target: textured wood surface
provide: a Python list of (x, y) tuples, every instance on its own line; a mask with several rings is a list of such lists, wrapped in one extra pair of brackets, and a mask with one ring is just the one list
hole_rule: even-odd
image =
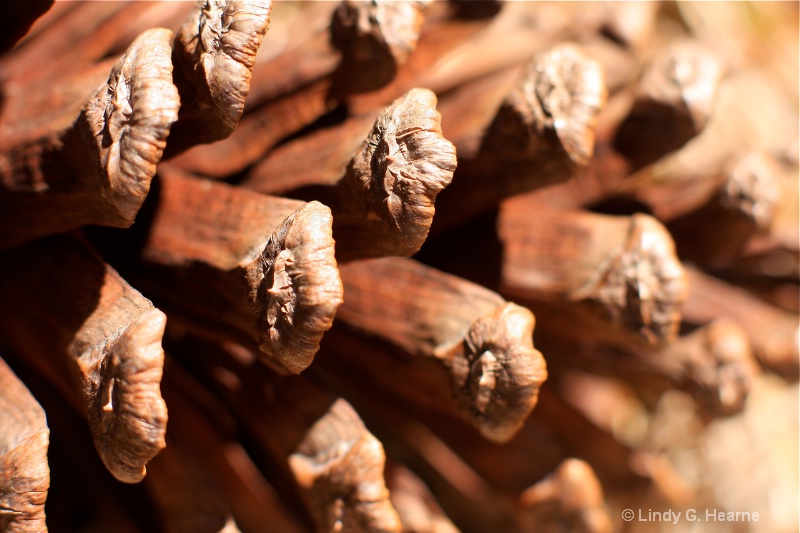
[[(643, 533), (676, 525), (624, 519), (623, 510), (742, 510), (759, 513), (759, 521), (742, 525), (751, 533), (793, 532), (795, 452), (800, 255), (798, 214), (797, 3), (541, 2), (391, 0), (326, 2), (253, 0), (33, 2), (7, 8), (0, 50), (0, 353), (12, 373), (0, 374), (0, 529), (15, 531), (184, 531), (284, 533), (347, 531), (414, 533), (571, 531)], [(708, 533), (726, 533), (726, 523), (705, 522)]]

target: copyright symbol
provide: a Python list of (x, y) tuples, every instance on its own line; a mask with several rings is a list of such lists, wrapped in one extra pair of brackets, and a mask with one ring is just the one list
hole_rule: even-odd
[(635, 514), (633, 510), (629, 509), (626, 509), (622, 511), (621, 515), (623, 520), (627, 522), (629, 522), (633, 520), (635, 516)]

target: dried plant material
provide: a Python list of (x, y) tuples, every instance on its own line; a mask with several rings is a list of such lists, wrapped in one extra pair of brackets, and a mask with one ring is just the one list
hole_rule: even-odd
[(1, 358), (0, 361), (0, 426), (3, 430), (0, 434), (0, 530), (10, 533), (25, 533), (48, 532), (45, 520), (45, 504), (50, 484), (50, 471), (47, 457), (50, 433), (44, 411), (25, 386)]
[[(682, 21), (697, 38), (711, 47), (735, 67), (748, 67), (757, 64), (764, 78), (771, 77), (778, 81), (793, 102), (797, 102), (800, 91), (798, 52), (797, 48), (798, 34), (794, 19), (797, 14), (797, 6), (791, 3), (746, 5), (731, 3), (732, 4), (678, 5)], [(798, 150), (795, 142), (794, 150)]]
[(289, 458), (289, 464), (300, 486), (306, 490), (312, 512), (319, 531), (378, 532), (402, 532), (400, 520), (389, 499), (389, 493), (383, 478), (385, 459), (382, 445), (364, 426), (357, 414), (345, 400), (339, 399), (331, 405), (327, 413), (310, 428)]
[[(625, 191), (640, 195), (646, 203), (652, 202), (663, 210), (671, 198), (681, 199), (682, 194), (700, 196), (699, 205), (706, 200), (701, 196), (714, 190), (718, 184), (718, 178), (729, 172), (730, 165), (751, 152), (768, 153), (780, 161), (796, 167), (797, 156), (790, 155), (797, 152), (798, 136), (796, 124), (797, 107), (774, 80), (758, 69), (750, 67), (732, 71), (720, 81), (711, 118), (701, 133), (677, 151), (667, 154), (629, 177), (625, 184)], [(683, 213), (689, 210), (685, 204), (679, 202), (675, 210)], [(742, 102), (759, 102), (758, 106), (742, 105)], [(791, 184), (793, 198), (796, 186), (795, 182)], [(663, 145), (669, 137), (665, 135), (660, 141)], [(797, 228), (796, 217), (792, 222), (793, 227)], [(794, 179), (797, 170), (792, 169)]]
[(505, 197), (567, 180), (588, 164), (593, 155), (598, 114), (605, 104), (607, 92), (602, 66), (576, 44), (560, 44), (536, 55), (521, 67), (517, 66), (462, 86), (444, 97), (440, 106), (443, 115), (445, 131), (455, 144), (459, 155), (459, 164), (451, 191), (443, 199), (443, 215), (436, 220), (437, 228), (453, 226), (478, 214), (491, 210)]
[(781, 166), (774, 182), (775, 188), (769, 192), (777, 197), (777, 201), (770, 214), (770, 224), (768, 230), (764, 232), (760, 231), (751, 237), (737, 253), (733, 262), (726, 266), (723, 276), (733, 280), (738, 284), (783, 308), (797, 313), (799, 305), (797, 281), (800, 277), (800, 226), (797, 222), (800, 218), (800, 197), (796, 194), (798, 170), (797, 166)]
[[(46, 504), (49, 529), (127, 532), (160, 530), (288, 532), (364, 530), (528, 533), (625, 527), (622, 509), (758, 511), (751, 533), (794, 532), (796, 482), (787, 466), (796, 454), (800, 227), (798, 222), (797, 3), (692, 5), (667, 2), (452, 2), (352, 0), (321, 2), (123, 0), (119, 2), (57, 2), (0, 61), (0, 349), (47, 410), (53, 443), (47, 451), (52, 476)], [(111, 120), (102, 154), (86, 119), (87, 102), (102, 91), (101, 120), (125, 117), (127, 100), (106, 82), (116, 60), (143, 30), (169, 27), (177, 37), (162, 41), (182, 108), (175, 115), (148, 198), (128, 230), (85, 227), (121, 218), (102, 195), (101, 178), (117, 128), (121, 145), (134, 124)], [(164, 414), (155, 401), (159, 388), (169, 409), (168, 448), (146, 464), (149, 481), (130, 487), (107, 475), (82, 417), (89, 412), (99, 449), (116, 464), (128, 453), (103, 448), (117, 437), (136, 440), (136, 417)], [(440, 131), (415, 123), (400, 124), (384, 143), (375, 120), (387, 106), (416, 86), (436, 95), (435, 110), (417, 111)], [(162, 340), (163, 317), (138, 295), (110, 296), (106, 262), (169, 316)], [(51, 234), (76, 228), (103, 256), (84, 261)], [(684, 79), (703, 54), (670, 57), (670, 46), (688, 42), (712, 49), (715, 63)], [(387, 254), (415, 257), (393, 271), (368, 258)], [(586, 461), (595, 474), (568, 476), (572, 456)], [(503, 279), (503, 253), (515, 258), (517, 280)], [(311, 315), (299, 315), (301, 287), (309, 287)], [(351, 425), (337, 407), (342, 398), (359, 414)], [(344, 289), (339, 271), (365, 263)], [(170, 353), (157, 386), (161, 342)], [(295, 249), (315, 257), (300, 269)], [(148, 369), (133, 378), (124, 374), (139, 363)], [(722, 522), (706, 520), (705, 529), (731, 529)], [(135, 201), (145, 188), (118, 192)], [(403, 139), (428, 150), (419, 158)], [(658, 525), (640, 520), (635, 533)], [(676, 257), (698, 271), (688, 276)], [(785, 397), (765, 399), (766, 387)], [(8, 435), (0, 420), (0, 448)]]
[(585, 166), (594, 155), (595, 134), (598, 123), (598, 115), (604, 107), (608, 96), (603, 65), (578, 45), (568, 43), (558, 45), (538, 54), (527, 64), (521, 81), (507, 99), (505, 105), (510, 111), (518, 116), (531, 138), (552, 138), (553, 132), (560, 143), (560, 149), (576, 164)]
[(352, 263), (342, 266), (341, 273), (345, 289), (345, 301), (338, 313), (339, 320), (364, 332), (385, 339), (398, 346), (409, 356), (425, 358), (446, 380), (438, 386), (450, 391), (443, 400), (472, 423), (487, 438), (499, 442), (507, 441), (517, 432), (536, 403), (539, 387), (547, 376), (544, 359), (532, 344), (534, 317), (530, 312), (479, 286), (407, 259), (386, 258)]
[[(632, 461), (637, 455), (634, 450), (616, 440), (613, 435), (597, 426), (561, 398), (552, 386), (542, 387), (539, 404), (515, 437), (506, 443), (499, 444), (480, 438), (475, 431), (454, 418), (438, 416), (425, 408), (409, 411), (410, 403), (387, 398), (383, 401), (373, 400), (358, 405), (360, 411), (380, 421), (394, 413), (386, 422), (388, 429), (396, 432), (398, 440), (417, 449), (419, 453), (437, 465), (435, 479), (446, 475), (468, 499), (457, 507), (447, 506), (439, 491), (435, 492), (438, 500), (456, 524), (482, 523), (482, 531), (509, 531), (518, 529), (498, 525), (508, 521), (506, 503), (518, 510), (519, 501), (507, 502), (505, 497), (490, 496), (496, 490), (505, 495), (518, 494), (553, 471), (559, 463), (573, 456), (580, 456), (590, 463), (605, 485), (642, 488), (648, 480), (631, 470)], [(398, 443), (386, 437), (383, 430), (380, 434), (388, 449), (393, 449)], [(367, 405), (374, 405), (374, 414), (366, 410)], [(519, 531), (529, 531), (530, 527), (519, 526)], [(524, 524), (523, 514), (514, 517)], [(475, 509), (479, 516), (471, 516), (470, 509)], [(417, 464), (408, 464), (421, 474)], [(385, 396), (378, 391), (376, 398)], [(472, 519), (464, 521), (464, 515)], [(487, 527), (493, 521), (493, 527)]]
[[(515, 66), (464, 85), (439, 99), (437, 107), (442, 117), (443, 136), (455, 145), (458, 156), (458, 167), (453, 175), (457, 178), (447, 186), (448, 193), (437, 198), (436, 202), (445, 202), (432, 223), (438, 229), (466, 220), (477, 212), (493, 208), (500, 199), (509, 195), (566, 179), (574, 171), (574, 164), (569, 164), (566, 172), (548, 172), (553, 169), (547, 160), (538, 162), (528, 154), (505, 152), (500, 156), (489, 152), (482, 155), (483, 161), (475, 161), (482, 140), (503, 99), (520, 79), (519, 68)], [(306, 188), (313, 186), (332, 186), (338, 183), (372, 123), (371, 113), (353, 115), (340, 124), (315, 130), (276, 148), (249, 171), (242, 183), (246, 186), (268, 194), (300, 195), (304, 198), (312, 197)], [(542, 152), (541, 156), (553, 162), (552, 154)]]
[(554, 366), (554, 374), (579, 368), (596, 375), (623, 380), (647, 402), (655, 403), (660, 396), (670, 390), (680, 389), (688, 393), (705, 416), (714, 418), (732, 416), (743, 411), (752, 385), (761, 371), (746, 333), (739, 325), (727, 319), (717, 319), (657, 349), (629, 345), (625, 347), (583, 342), (566, 332), (559, 332), (555, 335), (545, 336), (544, 342), (551, 350), (564, 354)]
[(427, 236), (434, 213), (435, 198), (450, 182), (456, 167), (455, 147), (441, 135), (441, 115), (435, 109), (437, 98), (431, 91), (424, 89), (413, 89), (382, 112), (357, 154), (353, 157), (341, 182), (341, 187), (345, 212), (334, 218), (334, 234), (337, 240), (337, 255), (342, 261), (387, 255), (409, 256), (418, 251)]
[(681, 387), (692, 395), (704, 411), (713, 415), (729, 416), (743, 411), (748, 394), (760, 371), (745, 331), (737, 324), (724, 319), (718, 319), (666, 347), (662, 355), (665, 360), (679, 361), (683, 368), (682, 375), (679, 379)]
[(259, 266), (248, 268), (247, 280), (261, 279), (263, 284), (250, 293), (251, 304), (266, 315), (266, 321), (260, 323), (261, 350), (271, 358), (292, 361), (284, 364), (290, 372), (298, 372), (309, 365), (324, 332), (330, 328), (337, 309), (342, 300), (341, 285), (331, 244), (331, 218), (329, 210), (320, 203), (312, 202), (289, 215), (271, 236), (261, 257), (263, 268)]
[(131, 224), (149, 189), (149, 182), (161, 157), (171, 125), (175, 122), (180, 100), (171, 79), (172, 70), (169, 41), (172, 35), (168, 30), (156, 29), (146, 32), (136, 40), (112, 70), (108, 83), (85, 108), (85, 120), (96, 146), (100, 165), (103, 170), (102, 195), (109, 203), (116, 206), (126, 226)]
[[(573, 457), (580, 457), (590, 464), (593, 470), (605, 485), (626, 486), (637, 490), (646, 488), (653, 480), (647, 471), (637, 470), (634, 466), (641, 456), (641, 451), (614, 434), (571, 403), (554, 388), (544, 387), (540, 395), (540, 408), (534, 411), (530, 420), (521, 434), (523, 438), (513, 444), (524, 450), (533, 444), (543, 431), (547, 432), (560, 443), (567, 456), (561, 457), (559, 461)], [(617, 396), (611, 400), (617, 402), (628, 402), (626, 398)], [(550, 467), (555, 470), (557, 465)]]
[(167, 318), (86, 246), (68, 237), (56, 237), (36, 242), (8, 253), (2, 260), (3, 320), (1, 325), (6, 349), (30, 361), (52, 382), (83, 406), (96, 448), (104, 464), (118, 480), (129, 483), (139, 482), (145, 476), (145, 466), (164, 446), (167, 412), (160, 390), (164, 354), (160, 344)]
[[(183, 154), (174, 161), (185, 169), (205, 176), (222, 177), (247, 169), (283, 140), (290, 137), (345, 102), (358, 92), (373, 90), (387, 83), (414, 48), (425, 16), (428, 0), (381, 1), (375, 2), (345, 1), (331, 15), (330, 24), (315, 31), (302, 42), (258, 66), (247, 108), (236, 131), (225, 141)], [(310, 25), (323, 12), (331, 11), (327, 3), (312, 9)], [(382, 106), (401, 92), (395, 91), (381, 101)], [(332, 40), (341, 48), (336, 50)]]
[(620, 152), (631, 159), (636, 168), (641, 168), (680, 148), (702, 131), (711, 116), (724, 69), (721, 60), (703, 45), (696, 41), (687, 39), (674, 41), (652, 59), (639, 81), (636, 98), (629, 115), (619, 127), (614, 143)]
[(141, 35), (112, 69), (107, 83), (87, 104), (73, 125), (63, 131), (44, 131), (40, 137), (6, 149), (0, 156), (0, 218), (4, 231), (0, 239), (6, 246), (20, 243), (40, 236), (64, 231), (88, 224), (126, 227), (131, 225), (149, 190), (150, 182), (162, 154), (171, 125), (176, 120), (179, 104), (177, 91), (172, 83), (169, 41), (172, 33), (163, 29), (153, 29)]
[(778, 162), (762, 152), (751, 152), (735, 160), (716, 180), (719, 184), (705, 203), (698, 208), (671, 221), (668, 227), (676, 242), (679, 256), (708, 268), (718, 269), (726, 267), (744, 254), (748, 242), (757, 235), (766, 235), (772, 225), (773, 217), (777, 210), (780, 191), (779, 177), (781, 172)]
[[(241, 184), (246, 187), (267, 194), (295, 197), (302, 196), (303, 189), (320, 186), (325, 187), (335, 187), (345, 174), (349, 164), (362, 145), (365, 137), (374, 125), (375, 116), (368, 115), (349, 118), (341, 124), (312, 131), (300, 138), (276, 147), (247, 172)], [(337, 202), (329, 200), (325, 204), (335, 208)]]
[[(57, 3), (37, 21), (18, 46), (0, 59), (0, 67), (7, 76), (9, 92), (13, 93), (23, 87), (33, 88), (46, 83), (52, 88), (59, 84), (52, 83), (105, 62), (110, 58), (118, 58), (139, 35), (146, 31), (157, 27), (175, 29), (191, 8), (191, 3), (162, 1), (150, 2), (122, 1), (101, 5), (94, 5), (83, 2), (63, 5)], [(97, 91), (98, 84), (84, 98)], [(106, 68), (105, 77), (109, 74)]]
[(334, 13), (331, 25), (331, 42), (343, 54), (337, 72), (337, 83), (346, 85), (348, 92), (358, 92), (377, 89), (394, 79), (399, 67), (405, 63), (416, 46), (420, 31), (431, 0), (378, 0), (367, 2), (360, 0), (343, 0)]
[[(383, 193), (388, 199), (393, 171), (397, 175), (399, 165), (407, 163), (412, 176), (420, 173), (415, 167), (423, 167), (422, 157), (428, 157), (439, 149), (445, 149), (441, 156), (431, 158), (432, 164), (441, 166), (448, 158), (455, 166), (455, 157), (449, 157), (453, 149), (436, 137), (440, 115), (435, 111), (436, 98), (427, 90), (416, 90), (416, 95), (407, 94), (404, 101), (397, 101), (398, 108), (391, 107), (380, 113), (370, 113), (351, 117), (339, 125), (314, 131), (293, 142), (277, 147), (247, 174), (243, 185), (268, 194), (302, 195), (303, 188), (314, 186), (339, 187), (340, 204), (357, 211), (367, 209), (386, 213), (388, 208), (378, 211), (382, 202), (379, 193), (384, 182)], [(385, 157), (398, 149), (404, 154), (411, 151), (403, 141), (413, 131), (422, 136), (427, 127), (431, 136), (424, 142), (417, 140), (411, 146), (422, 144), (424, 148), (416, 160), (408, 153), (408, 161), (402, 160), (389, 164)], [(426, 177), (421, 186), (430, 181), (432, 189), (425, 194), (434, 195), (440, 191), (443, 184)], [(350, 188), (360, 191), (367, 188), (374, 189), (374, 193), (359, 193), (358, 200), (353, 199)], [(358, 210), (347, 204), (373, 201)], [(337, 198), (328, 201), (333, 209), (338, 209)], [(385, 148), (378, 151), (378, 146), (385, 140)], [(419, 105), (431, 108), (426, 111)], [(432, 165), (429, 171), (436, 171)]]
[[(539, 460), (549, 460), (549, 450), (534, 439), (515, 449), (513, 458), (507, 452), (517, 439), (501, 445), (483, 438), (475, 428), (455, 414), (445, 414), (430, 400), (432, 388), (442, 387), (417, 368), (410, 372), (404, 370), (415, 365), (406, 357), (398, 357), (396, 363), (387, 365), (377, 344), (366, 342), (365, 336), (357, 343), (336, 335), (338, 328), (333, 327), (333, 342), (329, 336), (323, 346), (326, 355), (312, 369), (337, 391), (346, 392), (355, 406), (384, 444), (391, 460), (387, 463), (386, 481), (405, 531), (414, 531), (413, 527), (438, 527), (449, 533), (453, 531), (439, 509), (438, 501), (454, 524), (461, 524), (465, 531), (516, 531), (517, 502), (508, 496), (548, 472), (542, 469)], [(431, 502), (425, 495), (426, 488), (416, 480), (404, 478), (401, 485), (395, 473), (396, 462), (401, 456), (406, 466), (426, 481), (436, 499)], [(509, 478), (524, 479), (518, 487), (508, 492), (505, 487)], [(372, 366), (385, 370), (386, 375), (382, 376), (367, 369), (374, 361), (382, 359), (381, 364)], [(339, 355), (356, 354), (351, 358), (356, 364), (343, 365)], [(471, 460), (476, 458), (487, 467), (478, 474)], [(406, 391), (390, 384), (396, 381), (408, 381)], [(540, 471), (531, 478), (531, 470)], [(533, 455), (538, 461), (528, 461)], [(337, 350), (328, 350), (334, 344)]]
[(302, 4), (287, 4), (273, 1), (272, 23), (257, 56), (257, 66), (254, 70), (251, 82), (251, 90), (248, 96), (248, 107), (257, 107), (282, 94), (288, 94), (305, 85), (334, 71), (340, 59), (340, 55), (334, 51), (330, 41), (330, 31), (333, 14), (341, 2), (318, 2)]
[[(464, 83), (512, 66), (528, 58), (532, 50), (538, 49), (543, 39), (538, 35), (532, 36), (516, 23), (513, 8), (501, 10), (496, 17), (484, 16), (470, 17), (470, 8), (449, 3), (431, 2), (428, 15), (422, 29), (418, 46), (390, 83), (378, 90), (354, 95), (348, 99), (348, 107), (353, 115), (360, 115), (385, 105), (393, 99), (414, 87), (425, 87), (442, 96)], [(492, 10), (491, 2), (471, 3), (478, 12), (482, 9)]]
[(464, 338), (464, 346), (451, 355), (452, 359), (448, 362), (457, 388), (462, 392), (457, 400), (462, 411), (470, 413), (470, 417), (486, 437), (499, 442), (507, 440), (515, 434), (536, 403), (538, 389), (546, 376), (544, 361), (540, 353), (533, 348), (532, 339), (534, 321), (533, 316), (528, 310), (511, 303), (506, 303), (487, 316), (483, 316), (474, 322)]
[[(372, 257), (391, 256), (409, 257), (418, 251), (427, 237), (434, 213), (436, 197), (451, 182), (456, 165), (455, 147), (442, 136), (441, 116), (436, 110), (436, 96), (428, 89), (413, 89), (382, 111), (364, 139), (367, 121), (362, 118), (350, 120), (344, 127), (315, 135), (315, 144), (319, 143), (322, 153), (307, 154), (308, 148), (302, 144), (302, 156), (288, 147), (273, 160), (268, 159), (254, 171), (244, 184), (257, 190), (292, 194), (309, 185), (327, 185), (323, 199), (333, 212), (333, 234), (336, 240), (336, 256), (341, 262)], [(284, 164), (304, 167), (302, 171), (288, 173)]]
[(765, 302), (744, 290), (708, 275), (695, 268), (687, 268), (688, 279), (691, 289), (689, 296), (684, 306), (684, 320), (693, 324), (704, 324), (720, 318), (731, 320), (743, 328), (749, 338), (756, 356), (764, 367), (791, 380), (797, 380), (800, 373), (800, 362), (797, 357), (800, 338), (800, 327), (797, 314), (784, 311)]
[[(331, 231), (332, 220), (330, 210), (318, 202), (308, 203), (263, 195), (224, 184), (177, 175), (162, 178), (160, 200), (143, 253), (147, 261), (158, 268), (162, 282), (151, 287), (176, 309), (206, 322), (203, 329), (231, 330), (255, 343), (264, 355), (264, 361), (282, 373), (299, 373), (311, 363), (324, 333), (331, 325), (342, 296), (342, 287), (337, 268)], [(187, 301), (183, 296), (190, 293), (194, 296)], [(175, 291), (175, 287), (183, 287), (184, 291)]]
[(610, 533), (614, 528), (605, 504), (602, 487), (591, 466), (581, 459), (569, 459), (562, 462), (552, 474), (528, 489), (520, 497), (521, 503), (530, 511), (531, 529), (548, 531), (552, 528), (565, 529), (573, 532)]
[(502, 290), (515, 297), (536, 300), (569, 302), (572, 307), (579, 305), (604, 322), (635, 334), (652, 345), (673, 339), (677, 333), (681, 318), (680, 308), (687, 295), (687, 280), (683, 267), (676, 255), (674, 244), (669, 234), (659, 222), (647, 215), (619, 216), (603, 215), (580, 211), (550, 211), (524, 197), (503, 203), (498, 228), (504, 247)]
[(515, 196), (521, 197), (527, 196), (530, 202), (534, 202), (551, 209), (577, 209), (603, 205), (620, 199), (620, 190), (624, 185), (629, 176), (630, 164), (604, 141), (598, 144), (595, 155), (586, 167), (581, 168), (565, 181), (553, 183)]
[[(253, 365), (254, 355), (244, 348), (230, 343), (222, 345), (205, 342), (190, 336), (184, 336), (175, 348), (182, 358), (194, 362), (193, 372), (198, 373), (239, 421), (251, 444), (251, 450), (274, 465), (275, 472), (283, 482), (286, 497), (293, 498), (304, 508), (302, 520), (313, 519), (318, 531), (341, 531), (400, 532), (400, 522), (390, 502), (383, 476), (385, 458), (382, 445), (366, 428), (357, 414), (347, 402), (304, 376), (279, 376), (263, 365)], [(205, 350), (201, 361), (194, 356), (198, 349)]]
[(429, 490), (425, 485), (422, 480), (407, 468), (398, 464), (387, 465), (386, 482), (390, 492), (390, 499), (398, 514), (402, 523), (404, 533), (458, 533), (458, 529), (444, 513)]
[(776, 179), (779, 172), (776, 161), (765, 153), (752, 152), (738, 159), (732, 166), (720, 193), (720, 204), (731, 211), (737, 212), (751, 220), (758, 230), (767, 230), (771, 224), (772, 216), (778, 201), (779, 188)]
[[(437, 107), (442, 115), (442, 128), (444, 133), (456, 146), (459, 163), (472, 161), (478, 156), (481, 145), (486, 142), (485, 138), (492, 122), (509, 94), (522, 83), (525, 62), (521, 65), (515, 65), (480, 77), (441, 93)], [(463, 173), (459, 167), (459, 174)]]
[[(334, 216), (334, 235), (336, 239), (337, 258), (341, 261), (388, 255), (409, 256), (417, 251), (425, 240), (434, 214), (437, 195), (450, 183), (456, 165), (455, 148), (441, 134), (440, 115), (436, 110), (436, 96), (426, 89), (414, 89), (388, 107), (374, 120), (368, 116), (351, 118), (339, 127), (319, 131), (298, 142), (279, 147), (250, 173), (243, 183), (246, 187), (271, 194), (319, 198), (331, 206)], [(312, 186), (322, 186), (312, 193), (302, 190)]]
[(698, 42), (690, 40), (678, 40), (672, 42), (665, 50), (654, 58), (639, 83), (639, 90), (642, 97), (683, 110), (691, 119), (696, 130), (701, 130), (711, 114), (716, 91), (723, 73), (723, 66), (720, 59)]
[[(85, 352), (77, 357), (83, 381), (84, 396), (88, 401), (87, 415), (100, 456), (114, 476), (125, 482), (138, 482), (145, 476), (145, 464), (165, 446), (164, 437), (167, 418), (166, 406), (159, 392), (164, 358), (161, 342), (167, 318), (159, 309), (150, 309), (131, 321), (110, 346), (106, 346), (105, 359), (97, 359), (97, 353), (90, 357)], [(95, 324), (92, 316), (87, 323), (87, 327), (98, 328), (108, 321), (108, 317), (99, 317), (99, 323)], [(97, 350), (99, 343), (95, 339), (92, 351)]]
[(778, 205), (782, 167), (775, 157), (763, 150), (746, 150), (736, 155), (731, 156), (729, 162), (721, 166), (718, 172), (688, 180), (667, 180), (662, 183), (643, 183), (631, 191), (636, 199), (646, 204), (658, 219), (670, 223), (674, 220), (705, 208), (712, 204), (717, 206), (717, 215), (736, 213), (738, 218), (749, 221), (753, 228), (763, 232), (769, 228)]
[[(519, 67), (529, 60), (531, 55), (566, 42), (582, 43), (590, 39), (602, 22), (596, 15), (609, 11), (602, 3), (588, 3), (555, 7), (547, 3), (498, 2), (486, 1), (477, 3), (471, 2), (468, 6), (433, 3), (429, 17), (425, 27), (417, 49), (394, 83), (400, 90), (414, 85), (428, 87), (443, 96), (453, 90), (506, 69)], [(433, 10), (437, 8), (448, 11), (444, 14)], [(355, 101), (359, 108), (365, 102)], [(481, 12), (479, 17), (469, 11)], [(582, 16), (588, 12), (593, 12), (591, 16)]]
[[(585, 165), (593, 155), (596, 117), (606, 100), (606, 90), (600, 64), (587, 57), (578, 46), (564, 43), (534, 57), (527, 67), (520, 87), (509, 95), (507, 102), (508, 111), (515, 114), (527, 134), (523, 138), (540, 138), (555, 135), (567, 157), (576, 164)], [(502, 108), (499, 113), (505, 112)]]
[(262, 106), (243, 114), (236, 128), (227, 139), (207, 145), (196, 146), (169, 160), (186, 171), (207, 177), (221, 179), (245, 170), (282, 141), (313, 123), (319, 118), (335, 109), (336, 103), (328, 98), (330, 80), (324, 79), (312, 82), (300, 92), (293, 92), (279, 95)]
[(175, 66), (175, 82), (180, 94), (182, 105), (168, 145), (168, 155), (173, 155), (191, 146), (220, 140), (228, 137), (236, 127), (243, 111), (258, 50), (268, 29), (272, 7), (271, 0), (199, 0), (177, 33), (173, 59)]
[[(227, 138), (211, 144), (191, 147), (185, 152), (178, 154), (170, 161), (185, 170), (206, 177), (223, 178), (246, 169), (258, 161), (285, 138), (301, 130), (336, 107), (337, 103), (330, 98), (330, 74), (335, 70), (339, 57), (329, 43), (329, 30), (331, 15), (336, 6), (336, 2), (318, 2), (303, 4), (270, 2), (274, 11), (269, 17), (278, 20), (264, 37), (251, 72), (246, 105), (236, 127)], [(288, 13), (301, 12), (302, 23), (295, 23), (298, 27), (286, 28)], [(284, 34), (288, 42), (273, 42)]]

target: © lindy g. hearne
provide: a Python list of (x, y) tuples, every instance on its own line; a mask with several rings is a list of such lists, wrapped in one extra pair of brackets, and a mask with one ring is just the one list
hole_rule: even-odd
[(704, 512), (693, 509), (687, 509), (684, 511), (675, 511), (668, 509), (663, 511), (645, 510), (639, 508), (637, 518), (639, 522), (671, 522), (675, 525), (681, 520), (682, 515), (687, 521), (694, 522), (702, 521), (709, 522), (758, 522), (760, 517), (758, 512), (747, 512), (719, 511), (716, 509), (705, 509)]

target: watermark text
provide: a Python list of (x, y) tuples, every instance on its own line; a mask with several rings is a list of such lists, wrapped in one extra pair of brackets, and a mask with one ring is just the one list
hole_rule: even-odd
[(662, 510), (646, 509), (626, 509), (622, 511), (621, 516), (624, 521), (629, 522), (635, 521), (640, 522), (663, 522), (677, 524), (681, 521), (694, 522), (758, 522), (760, 518), (758, 512), (744, 511), (733, 511), (719, 510), (714, 508), (700, 509), (689, 508), (681, 510), (666, 509)]

